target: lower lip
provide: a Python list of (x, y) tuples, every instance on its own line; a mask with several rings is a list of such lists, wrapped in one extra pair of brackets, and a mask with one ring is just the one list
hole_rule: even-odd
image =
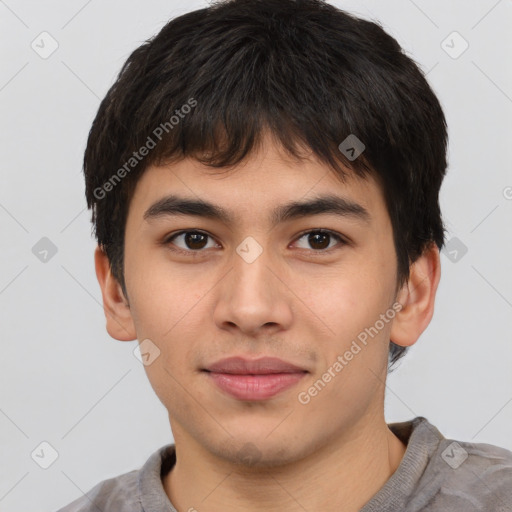
[(293, 386), (304, 377), (305, 372), (297, 373), (286, 373), (254, 375), (226, 374), (207, 372), (210, 377), (219, 388), (234, 397), (241, 400), (264, 400), (270, 398), (287, 389)]

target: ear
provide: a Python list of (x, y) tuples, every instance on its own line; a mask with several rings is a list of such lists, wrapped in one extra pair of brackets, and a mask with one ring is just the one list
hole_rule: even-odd
[(402, 287), (397, 296), (397, 300), (403, 307), (396, 315), (393, 321), (390, 336), (391, 341), (400, 346), (411, 346), (416, 342), (421, 334), (427, 327), (433, 317), (435, 297), (440, 279), (440, 258), (438, 246), (434, 243), (411, 265), (409, 280)]
[(105, 252), (98, 246), (95, 251), (95, 263), (96, 275), (101, 289), (103, 300), (103, 305), (106, 318), (106, 325), (107, 331), (111, 337), (120, 341), (131, 341), (137, 339), (133, 320), (128, 302), (117, 279), (112, 275), (109, 261)]

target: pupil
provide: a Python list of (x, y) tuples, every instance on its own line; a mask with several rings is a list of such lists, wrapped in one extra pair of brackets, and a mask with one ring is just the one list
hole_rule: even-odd
[(205, 235), (204, 235), (200, 233), (187, 233), (186, 236), (186, 243), (189, 248), (198, 249), (202, 248), (205, 244), (201, 245), (201, 242), (199, 242), (199, 246), (195, 245), (200, 239), (201, 237), (205, 238)]
[(321, 247), (316, 247), (316, 248), (323, 249), (329, 246), (328, 239), (329, 235), (324, 233), (311, 233), (309, 236), (309, 243), (315, 248), (315, 237), (318, 241), (318, 237), (323, 237), (324, 243), (327, 239), (327, 244), (323, 243), (325, 244), (320, 243)]

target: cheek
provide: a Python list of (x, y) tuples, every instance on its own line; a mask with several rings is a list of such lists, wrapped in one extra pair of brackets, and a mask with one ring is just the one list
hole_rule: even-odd
[[(175, 270), (170, 276), (170, 265), (151, 264), (147, 262), (137, 273), (137, 277), (132, 283), (133, 299), (130, 304), (139, 341), (148, 338), (155, 343), (160, 351), (157, 368), (148, 370), (149, 378), (172, 380), (165, 370), (166, 369), (177, 377), (184, 375), (197, 365), (197, 355), (211, 324), (206, 319), (211, 316), (210, 305), (207, 294), (212, 285), (199, 274), (191, 275), (191, 273), (181, 274)], [(155, 372), (160, 365), (164, 367)]]
[[(323, 366), (318, 368), (319, 373), (313, 376), (309, 385), (321, 391), (311, 401), (307, 409), (313, 417), (324, 418), (327, 410), (332, 421), (350, 421), (360, 416), (370, 405), (382, 387), (382, 373), (387, 364), (388, 343), (391, 321), (383, 322), (380, 315), (385, 313), (391, 305), (390, 299), (391, 279), (386, 282), (380, 281), (375, 274), (364, 274), (355, 272), (331, 284), (310, 297), (310, 301), (318, 308), (314, 311), (330, 328), (328, 336), (318, 338), (318, 349), (322, 354)], [(328, 404), (336, 404), (335, 408)]]
[(324, 322), (329, 328), (329, 338), (335, 337), (338, 343), (349, 342), (367, 327), (373, 325), (379, 318), (381, 313), (385, 313), (391, 305), (393, 287), (389, 277), (383, 278), (386, 274), (374, 273), (353, 268), (351, 272), (324, 280), (322, 284), (314, 289), (310, 288), (308, 294), (308, 301), (312, 309)]
[(144, 251), (133, 247), (131, 252), (127, 252), (125, 267), (127, 286), (137, 331), (140, 336), (160, 338), (166, 339), (175, 329), (179, 327), (181, 318), (186, 319), (187, 312), (192, 309), (199, 299), (200, 292), (198, 292), (194, 281), (189, 274), (181, 275), (166, 259), (162, 251), (158, 250), (150, 250)]

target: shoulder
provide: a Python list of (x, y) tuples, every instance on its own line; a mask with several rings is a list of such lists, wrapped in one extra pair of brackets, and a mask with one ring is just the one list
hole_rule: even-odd
[(154, 452), (140, 469), (131, 471), (102, 481), (85, 494), (68, 505), (58, 510), (57, 512), (142, 512), (158, 505), (164, 507), (168, 510), (173, 510), (163, 488), (161, 474), (169, 471), (176, 462), (174, 444), (168, 444)]
[(468, 511), (474, 510), (507, 511), (512, 510), (512, 452), (506, 449), (491, 444), (466, 442), (449, 439), (443, 439), (439, 444), (438, 448), (431, 461), (431, 474), (439, 480), (439, 492), (434, 501), (443, 504), (443, 509), (451, 510), (450, 506), (455, 506)]
[(71, 503), (60, 509), (56, 512), (96, 512), (99, 510), (107, 510), (111, 512), (137, 512), (142, 511), (138, 490), (138, 480), (139, 470), (134, 470), (127, 473), (100, 482), (84, 495)]
[(446, 512), (450, 511), (479, 512), (512, 512), (512, 452), (504, 448), (490, 444), (461, 441), (444, 437), (440, 431), (424, 417), (417, 417), (410, 421), (389, 425), (393, 432), (407, 444), (407, 450), (401, 464), (402, 469), (400, 485), (407, 487), (406, 508), (408, 512)]

